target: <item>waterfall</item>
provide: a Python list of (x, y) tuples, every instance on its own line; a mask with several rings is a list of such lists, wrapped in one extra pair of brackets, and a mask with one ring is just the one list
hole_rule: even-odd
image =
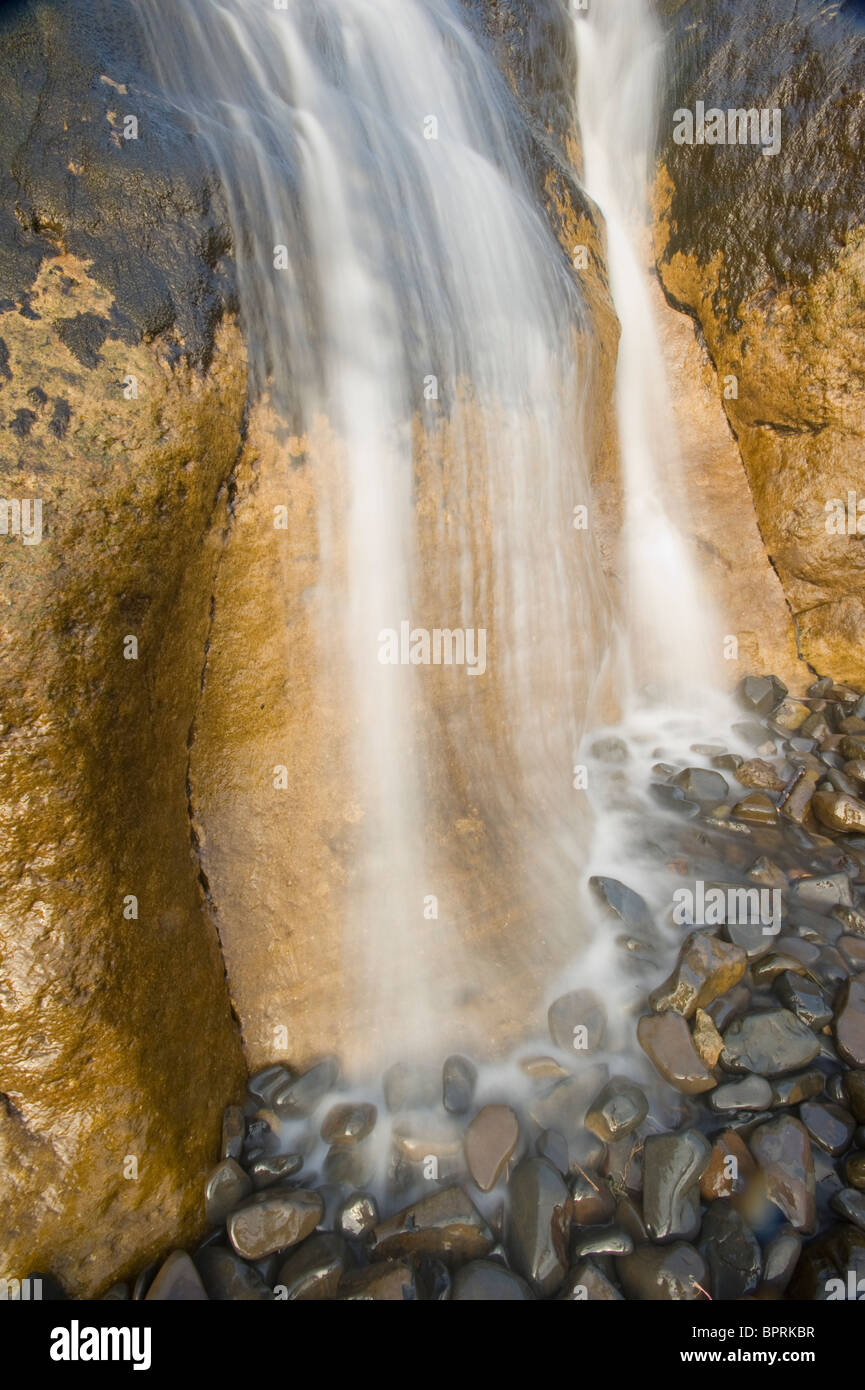
[[(591, 345), (577, 277), (529, 187), (525, 125), (503, 78), (473, 38), (458, 0), (289, 0), (284, 8), (241, 0), (140, 0), (162, 94), (181, 109), (218, 170), (229, 206), (254, 397), (263, 395), (303, 447), (295, 449), (314, 480), (320, 555), (317, 641), (320, 679), (336, 687), (351, 724), (344, 775), (358, 809), (343, 904), (346, 956), (362, 1006), (367, 1054), (408, 1053), (459, 1040), (461, 1000), (471, 995), (475, 1050), (521, 1031), (531, 976), (542, 979), (575, 948), (574, 901), (584, 874), (580, 800), (571, 780), (589, 710), (611, 662), (611, 608), (593, 538), (573, 529), (574, 508), (591, 500), (581, 420), (591, 385)], [(463, 634), (476, 666), (435, 666), (435, 633)]]
[(682, 497), (682, 472), (667, 380), (649, 288), (651, 250), (648, 193), (653, 172), (664, 56), (663, 35), (650, 0), (594, 0), (587, 12), (574, 12), (579, 65), (578, 92), (586, 190), (601, 209), (606, 223), (611, 291), (621, 327), (616, 386), (616, 406), (625, 497), (624, 554), (632, 689), (648, 687), (661, 698), (684, 701), (716, 684), (722, 646), (714, 613), (703, 591), (687, 536), (687, 516)]

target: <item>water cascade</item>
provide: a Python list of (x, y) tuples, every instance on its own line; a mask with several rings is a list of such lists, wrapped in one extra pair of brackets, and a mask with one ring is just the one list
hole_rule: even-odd
[[(457, 0), (295, 0), (282, 10), (229, 0), (144, 1), (162, 85), (209, 148), (229, 200), (253, 384), (303, 446), (283, 462), (288, 487), (299, 452), (314, 481), (320, 568), (315, 594), (316, 662), (323, 698), (350, 712), (343, 757), (358, 824), (341, 911), (365, 1054), (422, 1051), (461, 1037), (461, 998), (475, 997), (474, 1046), (519, 1033), (528, 992), (508, 1003), (515, 982), (548, 977), (574, 950), (574, 903), (584, 875), (580, 799), (571, 784), (579, 743), (596, 695), (615, 668), (617, 642), (593, 535), (573, 528), (574, 507), (591, 501), (582, 419), (590, 389), (590, 344), (578, 280), (528, 185), (524, 129), (501, 76), (474, 40)], [(504, 957), (500, 937), (510, 921), (513, 945)], [(427, 924), (423, 904), (433, 901), (439, 916)], [(441, 646), (456, 642), (453, 666)], [(170, 20), (172, 43), (160, 42)]]

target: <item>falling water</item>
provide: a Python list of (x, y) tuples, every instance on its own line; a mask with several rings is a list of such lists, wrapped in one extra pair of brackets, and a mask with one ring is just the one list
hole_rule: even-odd
[(616, 405), (625, 493), (625, 555), (632, 686), (649, 687), (660, 696), (683, 700), (716, 684), (721, 647), (713, 613), (700, 584), (689, 543), (682, 494), (682, 473), (665, 369), (649, 287), (650, 250), (648, 192), (653, 171), (664, 54), (663, 36), (650, 0), (594, 0), (587, 12), (575, 14), (579, 65), (579, 116), (583, 145), (586, 189), (603, 213), (607, 229), (610, 284), (621, 327), (616, 386)]
[[(241, 308), (250, 344), (252, 385), (302, 440), (304, 464), (315, 476), (320, 565), (319, 669), (339, 685), (352, 722), (347, 780), (360, 810), (344, 905), (347, 959), (355, 963), (369, 1054), (403, 1054), (453, 1040), (466, 990), (494, 1005), (507, 983), (526, 1003), (529, 973), (542, 977), (574, 948), (574, 900), (585, 869), (572, 773), (588, 712), (610, 662), (610, 608), (592, 538), (573, 529), (574, 506), (589, 500), (588, 464), (580, 423), (590, 388), (590, 345), (578, 281), (528, 186), (524, 127), (501, 75), (472, 38), (457, 0), (289, 0), (285, 9), (245, 0), (141, 0), (161, 87), (189, 119), (219, 170), (233, 223)], [(486, 670), (382, 665), (380, 635), (408, 621), (416, 628), (462, 630), (486, 646)], [(495, 1029), (479, 1014), (472, 1044), (483, 1051)], [(440, 915), (426, 924), (422, 906), (434, 898)], [(509, 922), (513, 946), (507, 959), (499, 942)], [(512, 1037), (525, 1019), (509, 1017)]]

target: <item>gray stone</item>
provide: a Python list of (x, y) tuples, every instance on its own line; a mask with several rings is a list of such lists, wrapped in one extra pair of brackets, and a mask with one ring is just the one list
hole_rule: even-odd
[(842, 1155), (850, 1145), (855, 1128), (855, 1121), (848, 1111), (835, 1104), (810, 1101), (800, 1105), (799, 1118), (814, 1141), (826, 1152), (835, 1157)]
[(749, 1075), (742, 1080), (721, 1085), (710, 1094), (710, 1104), (715, 1111), (743, 1110), (757, 1111), (768, 1108), (771, 1104), (773, 1092), (770, 1084), (761, 1076)]
[(569, 1273), (558, 1296), (558, 1301), (623, 1301), (623, 1295), (608, 1278), (589, 1260), (583, 1260)]
[(442, 1096), (444, 1108), (449, 1114), (465, 1114), (470, 1108), (473, 1100), (477, 1077), (477, 1069), (469, 1059), (457, 1054), (448, 1057), (443, 1065), (442, 1086)]
[(591, 1103), (587, 1113), (585, 1123), (586, 1128), (606, 1143), (625, 1137), (638, 1127), (648, 1114), (648, 1101), (643, 1091), (627, 1077), (614, 1076)]
[(562, 1285), (567, 1269), (567, 1244), (571, 1221), (571, 1204), (569, 1192), (560, 1175), (546, 1161), (529, 1156), (518, 1164), (509, 1183), (505, 1241), (512, 1264), (539, 1297), (553, 1297)]
[(717, 1200), (710, 1205), (703, 1221), (698, 1247), (708, 1266), (710, 1281), (710, 1291), (713, 1299), (727, 1301), (739, 1299), (754, 1291), (760, 1282), (762, 1270), (762, 1254), (760, 1245), (744, 1219), (728, 1200)]
[(146, 1294), (146, 1301), (207, 1301), (207, 1294), (199, 1274), (189, 1255), (185, 1251), (177, 1250), (169, 1255), (160, 1268)]
[(618, 880), (597, 876), (589, 879), (589, 885), (595, 896), (610, 916), (618, 919), (630, 931), (638, 933), (642, 930), (652, 931), (654, 926), (651, 914), (643, 898)]
[(794, 1228), (806, 1234), (813, 1234), (816, 1229), (815, 1170), (808, 1133), (799, 1121), (790, 1116), (785, 1115), (759, 1126), (750, 1136), (750, 1148), (764, 1179), (767, 1198), (776, 1205)]
[(794, 1014), (784, 1009), (775, 1009), (766, 1012), (749, 1014), (744, 1019), (733, 1022), (724, 1034), (724, 1050), (721, 1061), (724, 1067), (733, 1072), (749, 1072), (771, 1077), (779, 1076), (805, 1066), (816, 1057), (820, 1049), (819, 1041), (809, 1027)]
[(273, 1093), (271, 1104), (274, 1111), (282, 1119), (305, 1116), (313, 1112), (327, 1093), (336, 1085), (339, 1075), (339, 1062), (334, 1058), (326, 1058), (310, 1068), (300, 1076), (287, 1082)]
[(712, 1148), (707, 1139), (696, 1130), (686, 1130), (677, 1134), (649, 1136), (644, 1142), (643, 1157), (643, 1215), (651, 1238), (659, 1243), (692, 1238), (700, 1228), (700, 1179), (711, 1158)]
[(249, 1177), (234, 1159), (228, 1158), (219, 1163), (209, 1174), (205, 1188), (205, 1211), (208, 1224), (214, 1226), (221, 1226), (232, 1211), (244, 1201), (252, 1191), (253, 1185)]
[(195, 1262), (209, 1298), (215, 1301), (273, 1301), (272, 1290), (255, 1267), (239, 1258), (233, 1251), (221, 1246), (207, 1246), (195, 1256)]
[(377, 1258), (399, 1258), (404, 1256), (425, 1255), (462, 1262), (487, 1255), (495, 1242), (488, 1224), (462, 1189), (456, 1185), (430, 1194), (376, 1225), (370, 1238), (370, 1248)]
[(818, 1031), (831, 1022), (833, 1016), (831, 1008), (825, 995), (816, 982), (804, 978), (798, 974), (787, 971), (780, 974), (773, 982), (773, 989), (781, 1004), (814, 1031)]
[(350, 1145), (365, 1139), (373, 1130), (377, 1117), (377, 1111), (374, 1105), (366, 1103), (349, 1103), (338, 1105), (329, 1110), (321, 1125), (320, 1136), (328, 1145)]
[(785, 1225), (772, 1237), (765, 1250), (764, 1254), (762, 1282), (780, 1294), (785, 1292), (798, 1263), (802, 1248), (802, 1236), (791, 1226)]

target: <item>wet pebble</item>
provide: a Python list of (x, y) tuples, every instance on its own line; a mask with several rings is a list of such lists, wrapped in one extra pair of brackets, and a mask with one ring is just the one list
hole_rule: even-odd
[(344, 1241), (338, 1234), (318, 1233), (310, 1236), (299, 1245), (282, 1265), (277, 1275), (274, 1293), (277, 1298), (286, 1301), (320, 1301), (334, 1298), (341, 1278), (347, 1266), (347, 1249)]
[(643, 1016), (638, 1022), (638, 1041), (662, 1077), (678, 1090), (686, 1094), (697, 1094), (713, 1088), (716, 1084), (716, 1079), (697, 1053), (686, 1022), (678, 1013)]
[(640, 1125), (648, 1113), (648, 1101), (642, 1089), (626, 1077), (617, 1076), (612, 1078), (590, 1104), (585, 1121), (585, 1127), (603, 1141), (609, 1143), (628, 1135)]
[(710, 1096), (710, 1103), (714, 1111), (745, 1110), (752, 1111), (765, 1109), (770, 1106), (773, 1094), (771, 1084), (761, 1076), (749, 1075), (740, 1081), (727, 1083), (718, 1087)]
[(773, 983), (773, 989), (781, 1004), (788, 1010), (792, 1012), (812, 1030), (820, 1030), (832, 1021), (833, 1013), (824, 992), (815, 982), (789, 971), (780, 973)]
[(271, 1288), (254, 1267), (238, 1257), (233, 1251), (221, 1246), (208, 1246), (195, 1256), (195, 1262), (209, 1298), (216, 1301), (272, 1301), (273, 1296)]
[(477, 1079), (477, 1069), (469, 1059), (457, 1054), (448, 1057), (443, 1065), (442, 1084), (442, 1097), (444, 1109), (449, 1113), (460, 1115), (465, 1113), (471, 1108)]
[(850, 1144), (855, 1127), (853, 1116), (839, 1106), (831, 1103), (821, 1103), (810, 1101), (800, 1105), (799, 1118), (814, 1141), (831, 1156), (838, 1156), (846, 1151)]
[(651, 914), (643, 898), (617, 879), (596, 876), (589, 879), (589, 885), (596, 898), (610, 916), (618, 919), (628, 930), (638, 934), (642, 930), (652, 931), (654, 925)]
[(473, 1180), (482, 1191), (489, 1192), (498, 1181), (516, 1147), (519, 1137), (519, 1121), (514, 1111), (506, 1105), (488, 1105), (477, 1114), (467, 1128), (464, 1141), (467, 1166)]
[(745, 972), (748, 957), (742, 948), (703, 931), (695, 931), (687, 937), (680, 951), (675, 969), (666, 981), (650, 995), (650, 1004), (657, 1013), (672, 1010), (689, 1019), (698, 1008), (705, 1008), (717, 997), (722, 995), (739, 983)]
[(282, 1155), (263, 1156), (254, 1160), (248, 1167), (248, 1172), (255, 1190), (262, 1190), (280, 1181), (284, 1181), (299, 1172), (303, 1165), (303, 1155), (294, 1153)]
[(807, 1065), (819, 1053), (819, 1042), (810, 1028), (788, 1009), (775, 1009), (761, 1013), (753, 1013), (731, 1024), (724, 1034), (724, 1050), (721, 1064), (730, 1071), (739, 1072), (744, 1071), (774, 1077)]
[(399, 1258), (405, 1256), (426, 1255), (463, 1262), (487, 1255), (495, 1242), (490, 1227), (464, 1191), (459, 1186), (452, 1186), (430, 1194), (377, 1224), (371, 1233), (370, 1247), (377, 1258)]
[(696, 1130), (687, 1130), (675, 1135), (652, 1135), (645, 1140), (643, 1154), (644, 1185), (643, 1190), (643, 1214), (650, 1237), (659, 1242), (693, 1238), (700, 1228), (700, 1181), (711, 1157), (711, 1146), (706, 1138)]
[(215, 1167), (208, 1176), (205, 1187), (205, 1207), (207, 1223), (213, 1226), (221, 1226), (232, 1211), (243, 1202), (253, 1189), (253, 1184), (249, 1177), (234, 1159), (227, 1158)]
[(865, 1192), (852, 1188), (845, 1188), (834, 1194), (831, 1200), (831, 1208), (841, 1217), (865, 1232)]
[(792, 1277), (798, 1262), (802, 1248), (802, 1236), (792, 1227), (786, 1224), (772, 1236), (765, 1249), (764, 1256), (762, 1283), (780, 1293), (784, 1293)]
[(754, 1291), (760, 1282), (763, 1262), (760, 1244), (742, 1216), (729, 1201), (719, 1200), (711, 1204), (703, 1220), (698, 1247), (707, 1264), (710, 1281), (709, 1289), (713, 1299), (726, 1301), (739, 1299)]
[(366, 1138), (373, 1130), (377, 1117), (377, 1111), (374, 1105), (366, 1103), (350, 1103), (338, 1105), (329, 1110), (320, 1128), (320, 1136), (327, 1145), (352, 1145)]
[(363, 1268), (349, 1271), (341, 1280), (337, 1295), (338, 1301), (415, 1301), (417, 1297), (415, 1271), (410, 1262), (389, 1260)]
[(815, 1181), (814, 1163), (808, 1133), (798, 1120), (789, 1116), (783, 1116), (759, 1126), (750, 1137), (750, 1147), (765, 1182), (767, 1198), (776, 1205), (794, 1228), (806, 1234), (813, 1234), (816, 1226)]
[(631, 1299), (645, 1301), (701, 1301), (707, 1299), (709, 1278), (705, 1260), (693, 1245), (681, 1241), (669, 1246), (644, 1245), (636, 1247), (633, 1253), (622, 1258), (618, 1263), (617, 1269), (626, 1295)]
[(567, 1245), (572, 1213), (570, 1195), (560, 1175), (549, 1164), (538, 1158), (527, 1157), (518, 1164), (509, 1182), (506, 1228), (506, 1244), (513, 1266), (539, 1297), (550, 1297), (556, 1294), (563, 1283), (567, 1268)]
[(263, 1193), (230, 1216), (227, 1225), (230, 1242), (236, 1253), (246, 1260), (258, 1260), (279, 1250), (287, 1249), (297, 1244), (314, 1230), (322, 1214), (324, 1205), (320, 1195), (315, 1191), (300, 1190), (292, 1192)]
[(175, 1250), (167, 1258), (159, 1269), (146, 1294), (146, 1301), (207, 1301), (208, 1297), (200, 1276), (191, 1258), (185, 1251)]
[(375, 1197), (369, 1192), (359, 1191), (352, 1193), (340, 1203), (336, 1216), (336, 1228), (340, 1234), (349, 1239), (362, 1239), (379, 1221), (379, 1210)]
[(282, 1119), (308, 1115), (315, 1109), (324, 1097), (336, 1084), (339, 1077), (339, 1064), (336, 1058), (327, 1058), (310, 1068), (300, 1076), (292, 1079), (274, 1091), (270, 1102), (275, 1113)]

